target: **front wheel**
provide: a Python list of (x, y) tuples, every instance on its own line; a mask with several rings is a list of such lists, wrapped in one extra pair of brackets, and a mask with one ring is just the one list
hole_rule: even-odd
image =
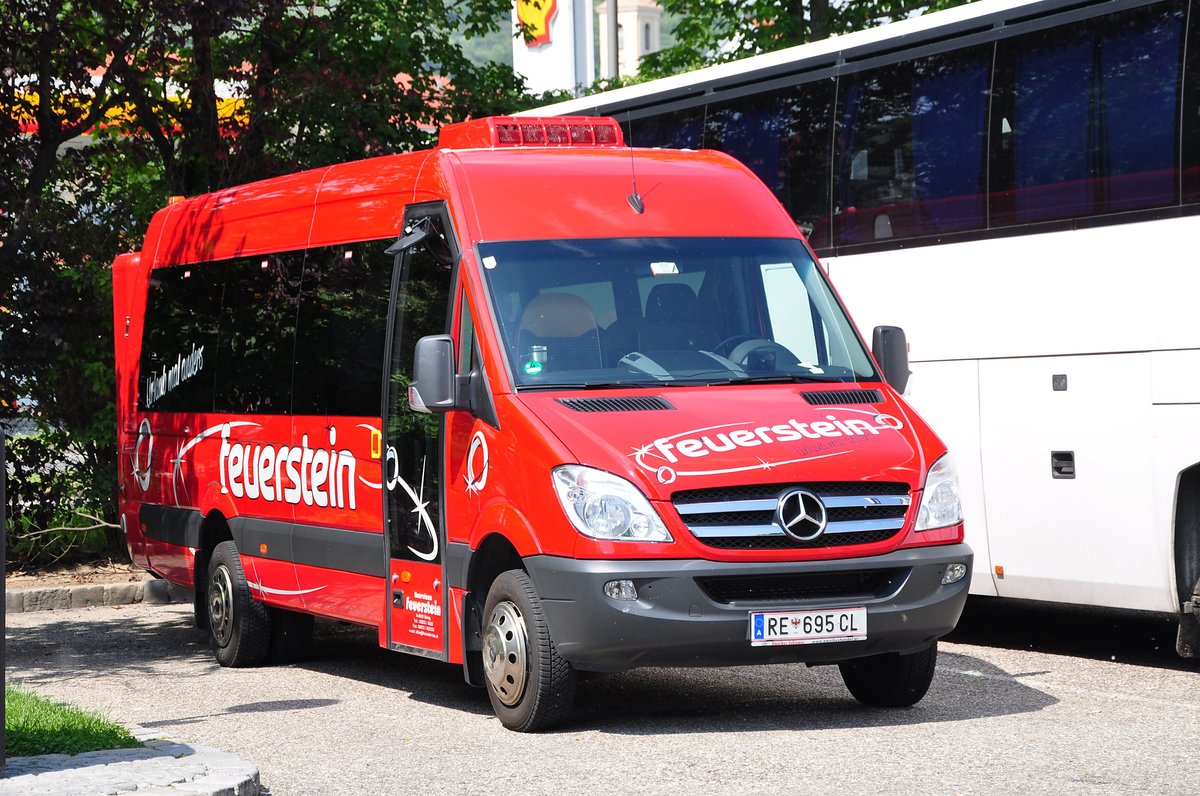
[(875, 707), (906, 707), (918, 703), (927, 693), (933, 678), (937, 656), (937, 641), (925, 649), (911, 654), (887, 653), (841, 663), (839, 667), (844, 683), (853, 696), (861, 703)]
[(214, 548), (209, 564), (207, 588), (205, 595), (209, 633), (216, 659), (224, 667), (248, 667), (260, 665), (267, 655), (271, 638), (269, 613), (265, 605), (251, 597), (238, 552), (233, 541), (224, 541)]
[(489, 590), (483, 614), (483, 665), (487, 691), (495, 713), (505, 727), (520, 732), (528, 732), (550, 728), (564, 718), (574, 700), (576, 674), (572, 666), (557, 654), (536, 588), (523, 570), (509, 570), (499, 575)]

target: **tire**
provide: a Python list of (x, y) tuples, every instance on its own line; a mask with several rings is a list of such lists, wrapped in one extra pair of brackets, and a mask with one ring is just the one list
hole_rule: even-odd
[(251, 597), (238, 552), (232, 541), (225, 541), (215, 546), (209, 563), (206, 600), (210, 640), (216, 659), (224, 667), (250, 667), (259, 665), (265, 660), (271, 638), (269, 610), (265, 605)]
[(925, 649), (911, 654), (887, 653), (838, 664), (845, 686), (860, 703), (873, 707), (906, 707), (914, 705), (926, 695), (933, 678), (937, 656), (937, 641)]
[(271, 638), (268, 655), (268, 660), (272, 663), (291, 663), (303, 660), (309, 656), (313, 632), (314, 616), (284, 609), (270, 609), (270, 620)]
[(523, 570), (509, 570), (499, 575), (489, 590), (483, 613), (483, 662), (485, 686), (495, 713), (505, 727), (518, 732), (529, 732), (547, 729), (561, 722), (574, 702), (576, 674), (572, 666), (557, 654), (534, 584)]

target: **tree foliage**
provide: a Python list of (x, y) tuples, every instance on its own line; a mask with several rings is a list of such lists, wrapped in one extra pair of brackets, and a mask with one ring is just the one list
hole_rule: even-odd
[(651, 79), (768, 52), (886, 23), (918, 14), (960, 5), (971, 0), (856, 0), (841, 3), (828, 0), (659, 0), (660, 7), (679, 20), (673, 32), (675, 41), (673, 45), (642, 57), (638, 75)]
[(0, 0), (0, 415), (13, 412), (13, 398), (29, 399), (41, 428), (36, 444), (16, 444), (9, 459), (22, 474), (10, 492), (10, 505), (32, 527), (62, 522), (64, 509), (79, 508), (110, 519), (115, 516), (115, 446), (110, 265), (116, 253), (138, 249), (151, 214), (173, 195), (191, 195), (306, 168), (428, 145), (442, 122), (509, 111), (521, 98), (524, 84), (508, 68), (490, 63), (475, 65), (463, 55), (462, 41), (507, 24), (508, 0), (129, 0)]

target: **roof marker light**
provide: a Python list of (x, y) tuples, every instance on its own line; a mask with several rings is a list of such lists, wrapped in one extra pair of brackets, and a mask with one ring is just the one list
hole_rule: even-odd
[(608, 117), (573, 116), (569, 117), (489, 117), (444, 126), (439, 135), (439, 148), (454, 149), (527, 147), (624, 147), (623, 131), (615, 120)]

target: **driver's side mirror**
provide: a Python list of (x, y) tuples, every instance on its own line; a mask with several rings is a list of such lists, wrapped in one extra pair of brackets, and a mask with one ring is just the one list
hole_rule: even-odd
[(455, 359), (453, 340), (448, 334), (424, 336), (416, 343), (413, 376), (408, 395), (409, 405), (415, 411), (430, 413), (443, 413), (457, 408), (457, 394), (454, 370)]
[(891, 326), (878, 326), (873, 329), (872, 352), (882, 371), (883, 377), (900, 394), (905, 391), (910, 374), (908, 358), (908, 349), (906, 336), (902, 328)]

